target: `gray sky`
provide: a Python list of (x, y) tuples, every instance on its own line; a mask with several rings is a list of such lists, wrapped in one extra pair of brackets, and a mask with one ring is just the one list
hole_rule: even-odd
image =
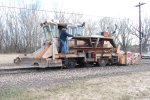
[(63, 9), (63, 11), (70, 12), (78, 13), (82, 13), (88, 15), (100, 16), (105, 17), (122, 18), (129, 18), (133, 20), (138, 20), (138, 8), (134, 7), (134, 6), (140, 2), (142, 2), (146, 3), (146, 4), (142, 6), (142, 17), (147, 16), (149, 16), (150, 18), (149, 8), (150, 10), (150, 0), (10, 0), (0, 0), (0, 5), (7, 6), (23, 7), (22, 6), (22, 4), (30, 4), (39, 1), (41, 8), (39, 9), (52, 10), (56, 8), (59, 9)]

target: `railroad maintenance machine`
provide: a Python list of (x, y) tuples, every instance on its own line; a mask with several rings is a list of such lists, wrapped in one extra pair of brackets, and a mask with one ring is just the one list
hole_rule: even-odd
[[(84, 31), (84, 23), (80, 25), (77, 25), (65, 23), (59, 23), (58, 21), (52, 20), (48, 20), (42, 23), (41, 24), (42, 29), (43, 28), (45, 36), (45, 42), (41, 47), (41, 48), (30, 54), (24, 54), (20, 55), (15, 60), (14, 58), (14, 63), (18, 64), (19, 65), (27, 65), (43, 67), (59, 67), (74, 68), (77, 66), (88, 66), (89, 64), (98, 66), (115, 65), (124, 65), (135, 64), (141, 58), (139, 53), (125, 52), (121, 51), (119, 46), (116, 45), (111, 35), (107, 32), (102, 32), (97, 35), (90, 35), (92, 36), (87, 35)], [(68, 30), (68, 33), (74, 35), (74, 37), (72, 38), (68, 38), (68, 41), (67, 41), (69, 52), (65, 54), (60, 53), (60, 31), (67, 26)]]

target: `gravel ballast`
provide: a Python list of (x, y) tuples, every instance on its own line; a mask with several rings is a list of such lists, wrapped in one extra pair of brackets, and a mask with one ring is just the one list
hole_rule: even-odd
[(25, 70), (26, 69), (20, 70), (22, 69), (16, 70), (0, 70), (0, 89), (11, 88), (37, 88), (47, 86), (53, 86), (59, 84), (64, 84), (75, 81), (76, 80), (81, 80), (91, 78), (107, 76), (117, 75), (121, 75), (128, 74), (132, 72), (139, 72), (150, 71), (150, 59), (140, 60), (139, 64), (126, 66), (116, 66), (98, 67), (90, 67), (84, 68), (66, 69), (53, 69), (49, 68), (45, 69), (38, 69), (34, 68)]

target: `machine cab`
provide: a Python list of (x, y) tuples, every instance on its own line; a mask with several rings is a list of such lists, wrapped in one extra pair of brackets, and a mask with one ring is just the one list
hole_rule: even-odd
[[(53, 41), (56, 46), (58, 51), (60, 52), (61, 47), (60, 46), (60, 33), (63, 27), (64, 28), (68, 28), (67, 31), (70, 35), (71, 34), (76, 37), (77, 36), (83, 36), (84, 28), (82, 25), (75, 25), (66, 23), (62, 23), (56, 22), (52, 20), (48, 20), (41, 24), (42, 28), (43, 26), (44, 33), (46, 40), (46, 44), (47, 42), (51, 43)], [(68, 43), (69, 43), (68, 46), (71, 42), (72, 44), (74, 40), (68, 40), (67, 44)]]
[(50, 44), (53, 40), (55, 44), (58, 48), (59, 44), (59, 37), (58, 26), (56, 22), (49, 20), (51, 21), (46, 21), (40, 25), (43, 27), (44, 33), (46, 40), (46, 42), (50, 42)]
[(84, 28), (80, 25), (68, 25), (68, 33), (72, 34), (74, 36), (83, 36), (84, 30)]

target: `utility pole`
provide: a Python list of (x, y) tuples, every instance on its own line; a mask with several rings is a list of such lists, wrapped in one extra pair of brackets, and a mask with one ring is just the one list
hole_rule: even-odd
[(141, 22), (141, 6), (147, 3), (142, 3), (138, 2), (140, 3), (134, 7), (139, 7), (139, 51), (142, 56), (142, 35), (143, 37), (142, 33), (143, 34), (141, 31), (141, 25), (142, 27)]

